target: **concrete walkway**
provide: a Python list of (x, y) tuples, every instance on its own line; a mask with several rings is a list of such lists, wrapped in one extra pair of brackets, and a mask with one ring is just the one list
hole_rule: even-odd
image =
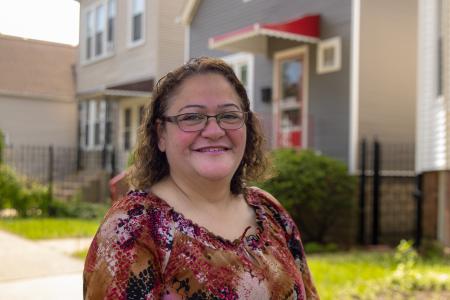
[(68, 254), (88, 247), (91, 239), (66, 239), (59, 242), (57, 240), (34, 242), (0, 230), (0, 300), (29, 299), (45, 299), (50, 300), (55, 299), (82, 299), (82, 279), (83, 261), (69, 256)]

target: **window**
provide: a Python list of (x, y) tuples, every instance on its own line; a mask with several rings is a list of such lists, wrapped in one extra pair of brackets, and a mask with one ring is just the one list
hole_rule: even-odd
[(145, 14), (145, 0), (131, 0), (131, 10), (130, 38), (131, 46), (136, 46), (142, 44), (144, 40)]
[(107, 50), (110, 51), (114, 49), (115, 26), (115, 21), (117, 13), (117, 1), (115, 0), (109, 0), (108, 3), (108, 10), (107, 31)]
[(317, 49), (317, 73), (322, 74), (341, 70), (341, 37), (335, 37), (319, 42)]
[(86, 18), (86, 59), (91, 59), (92, 55), (92, 46), (94, 31), (94, 18), (93, 13), (92, 11), (88, 11)]
[(254, 61), (254, 57), (252, 54), (244, 53), (233, 54), (228, 56), (222, 57), (224, 61), (228, 63), (233, 69), (236, 75), (241, 82), (244, 86), (247, 92), (250, 102), (251, 107), (253, 110), (253, 83)]
[(89, 109), (90, 107), (89, 102), (85, 102), (84, 105), (84, 112), (85, 110), (84, 119), (84, 138), (85, 136), (84, 142), (84, 144), (87, 148), (89, 145), (89, 130), (90, 132), (89, 124), (89, 120), (90, 116)]
[(124, 150), (130, 150), (131, 146), (131, 108), (128, 108), (124, 110), (124, 125), (123, 146)]
[(436, 39), (437, 47), (437, 66), (436, 70), (437, 74), (437, 80), (436, 93), (438, 97), (442, 96), (443, 94), (443, 41), (443, 30), (442, 17), (443, 9), (442, 4), (443, 6), (442, 0), (438, 0), (437, 22), (437, 35)]
[(145, 107), (146, 106), (143, 105), (139, 106), (139, 112), (138, 125), (137, 123), (138, 127), (139, 128), (143, 121), (145, 111)]
[(103, 52), (103, 41), (105, 29), (105, 16), (104, 7), (105, 6), (101, 5), (96, 8), (95, 13), (95, 56), (100, 56)]
[(86, 19), (85, 17), (86, 28), (85, 35), (85, 60), (89, 62), (106, 56), (114, 50), (115, 30), (115, 23), (117, 11), (117, 0), (102, 0), (85, 10)]
[(110, 101), (108, 101), (107, 103), (106, 101), (105, 118), (106, 122), (105, 127), (105, 144), (107, 145), (111, 145), (112, 143), (112, 105)]
[(101, 142), (100, 134), (101, 122), (101, 115), (100, 117), (101, 111), (101, 102), (97, 101), (96, 103), (95, 101), (95, 109), (94, 128), (94, 145), (98, 146)]

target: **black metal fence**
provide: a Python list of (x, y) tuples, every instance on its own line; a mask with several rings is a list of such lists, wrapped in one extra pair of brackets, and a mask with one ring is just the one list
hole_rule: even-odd
[(53, 192), (55, 186), (59, 193), (63, 193), (59, 195), (64, 198), (64, 192), (70, 192), (69, 189), (74, 189), (82, 185), (82, 181), (94, 180), (96, 175), (98, 178), (98, 170), (113, 176), (116, 172), (115, 163), (115, 154), (113, 149), (108, 149), (85, 151), (72, 147), (38, 146), (22, 146), (6, 146), (3, 153), (3, 162), (8, 165), (20, 176), (26, 180), (40, 183), (49, 186), (51, 192)]
[(375, 140), (370, 143), (364, 140), (360, 142), (359, 183), (359, 226), (358, 239), (360, 244), (396, 244), (402, 239), (418, 239), (417, 235), (420, 224), (418, 201), (415, 196), (416, 186), (416, 177), (414, 169), (415, 159), (415, 149), (414, 144), (381, 143)]

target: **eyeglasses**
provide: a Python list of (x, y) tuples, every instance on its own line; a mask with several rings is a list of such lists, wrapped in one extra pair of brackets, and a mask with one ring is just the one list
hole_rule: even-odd
[(235, 111), (227, 111), (229, 112), (224, 112), (214, 115), (208, 115), (200, 113), (187, 113), (174, 116), (166, 116), (162, 117), (162, 120), (170, 122), (177, 124), (179, 128), (183, 131), (188, 132), (193, 132), (202, 130), (205, 128), (209, 118), (215, 118), (217, 123), (219, 127), (225, 130), (235, 130), (241, 128), (245, 122), (247, 117), (247, 112)]

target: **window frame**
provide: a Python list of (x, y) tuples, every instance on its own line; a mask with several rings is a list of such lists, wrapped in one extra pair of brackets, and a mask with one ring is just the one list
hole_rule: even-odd
[[(324, 74), (334, 72), (341, 70), (342, 60), (342, 46), (341, 37), (335, 37), (327, 39), (321, 41), (317, 44), (317, 48), (316, 57), (317, 64), (316, 66), (318, 74)], [(326, 52), (329, 48), (333, 49), (334, 53), (333, 57), (334, 61), (332, 65), (325, 65), (325, 56)]]
[[(108, 42), (109, 28), (108, 24), (109, 20), (109, 6), (112, 1), (110, 0), (99, 0), (84, 8), (82, 14), (83, 18), (82, 29), (82, 36), (81, 40), (83, 44), (81, 53), (81, 64), (84, 65), (90, 64), (113, 56), (115, 52), (115, 47), (110, 47), (111, 44), (115, 45), (116, 40), (117, 8), (117, 0), (115, 0), (116, 6), (116, 13), (113, 19), (113, 32), (112, 34), (113, 38), (112, 42)], [(101, 40), (101, 51), (96, 54), (97, 32), (97, 9), (103, 5), (103, 21), (100, 28), (103, 28)], [(89, 13), (92, 17), (92, 31), (91, 36), (89, 36)], [(88, 57), (89, 50), (88, 49), (88, 39), (91, 38), (91, 42), (89, 47), (91, 55)]]
[[(140, 46), (144, 44), (146, 39), (146, 13), (147, 5), (145, 0), (128, 0), (128, 9), (127, 28), (128, 26), (127, 33), (127, 46), (128, 48), (132, 48)], [(134, 17), (133, 6), (133, 1), (142, 1), (143, 7), (142, 13), (141, 28), (141, 38), (138, 40), (133, 40), (134, 31), (133, 30), (134, 25), (133, 22)]]
[(247, 65), (247, 84), (243, 86), (246, 88), (248, 97), (250, 102), (250, 109), (253, 110), (255, 105), (254, 102), (254, 70), (255, 62), (254, 64), (255, 57), (253, 54), (247, 53), (238, 53), (222, 57), (223, 60), (232, 67), (237, 76), (241, 81), (241, 73), (240, 73), (242, 66)]

